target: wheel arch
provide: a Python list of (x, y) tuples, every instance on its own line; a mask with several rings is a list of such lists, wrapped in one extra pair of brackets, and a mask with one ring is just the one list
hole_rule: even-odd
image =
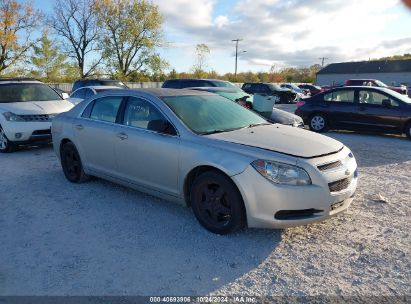
[(62, 139), (61, 140), (59, 145), (59, 149), (58, 153), (59, 155), (61, 154), (61, 150), (64, 144), (69, 143), (69, 142), (73, 143), (74, 142), (70, 139), (68, 138), (64, 138)]
[(183, 187), (184, 197), (185, 202), (188, 207), (191, 207), (190, 196), (191, 187), (196, 177), (206, 172), (213, 171), (215, 171), (222, 174), (231, 180), (231, 181), (235, 186), (239, 192), (242, 197), (242, 194), (240, 190), (236, 184), (232, 179), (229, 174), (220, 169), (215, 166), (209, 165), (200, 165), (190, 170), (186, 175), (184, 179), (184, 183)]

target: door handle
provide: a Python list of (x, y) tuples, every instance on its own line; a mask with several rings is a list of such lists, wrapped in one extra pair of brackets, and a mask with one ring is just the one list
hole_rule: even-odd
[(116, 136), (122, 140), (124, 140), (128, 138), (128, 135), (122, 132), (120, 134), (119, 132)]
[(361, 107), (360, 105), (359, 110), (360, 111), (365, 111), (367, 109), (365, 107)]
[(82, 130), (84, 129), (84, 126), (80, 124), (77, 124), (75, 127), (77, 128), (75, 129)]

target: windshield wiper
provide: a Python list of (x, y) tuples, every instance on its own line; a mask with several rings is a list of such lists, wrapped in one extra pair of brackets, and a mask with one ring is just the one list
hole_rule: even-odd
[(200, 135), (207, 135), (219, 133), (234, 131), (235, 130), (241, 129), (244, 127), (241, 127), (237, 128), (221, 129), (216, 129), (208, 131), (202, 132), (197, 133)]
[(267, 125), (271, 125), (271, 123), (260, 123), (258, 124), (250, 124), (244, 127), (245, 128), (252, 128), (258, 126)]

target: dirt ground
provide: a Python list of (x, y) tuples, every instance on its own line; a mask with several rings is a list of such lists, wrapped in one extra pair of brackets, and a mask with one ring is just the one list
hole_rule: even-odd
[(343, 142), (353, 150), (359, 165), (360, 182), (354, 203), (348, 211), (324, 222), (285, 230), (261, 230), (249, 229), (227, 236), (212, 235), (200, 226), (189, 209), (98, 179), (79, 185), (69, 183), (65, 180), (59, 163), (51, 147), (25, 149), (12, 154), (0, 154), (0, 295), (204, 295), (208, 294), (229, 295), (293, 295), (297, 296), (318, 295), (353, 296), (381, 295), (390, 296), (411, 295), (411, 141), (401, 137), (331, 132), (327, 134)]

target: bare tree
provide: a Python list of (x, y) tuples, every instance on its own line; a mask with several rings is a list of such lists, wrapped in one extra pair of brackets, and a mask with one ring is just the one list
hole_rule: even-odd
[(39, 39), (32, 39), (32, 33), (38, 26), (43, 17), (40, 11), (34, 9), (30, 3), (22, 4), (14, 0), (0, 0), (0, 73), (7, 68), (16, 64), (24, 59), (28, 52)]
[[(101, 52), (98, 46), (98, 31), (96, 16), (93, 10), (96, 0), (57, 0), (54, 8), (54, 12), (49, 19), (49, 24), (55, 31), (57, 35), (63, 38), (62, 42), (67, 55), (75, 60), (78, 66), (80, 77), (85, 78), (92, 76), (102, 60)], [(96, 58), (87, 66), (87, 59), (94, 56)]]
[(207, 74), (205, 71), (205, 69), (207, 65), (207, 60), (209, 53), (210, 55), (210, 50), (208, 46), (205, 44), (198, 44), (197, 43), (195, 52), (196, 54), (196, 61), (193, 67), (194, 76), (198, 78), (202, 78), (207, 76)]

